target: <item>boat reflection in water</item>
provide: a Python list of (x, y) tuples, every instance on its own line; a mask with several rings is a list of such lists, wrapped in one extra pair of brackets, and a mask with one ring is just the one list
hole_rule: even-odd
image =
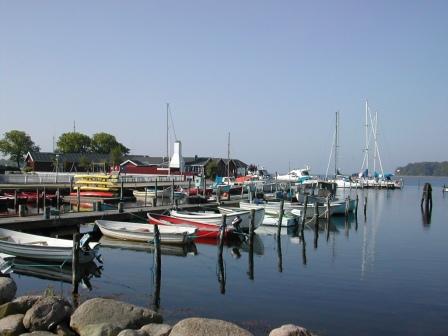
[[(113, 248), (136, 251), (140, 251), (145, 252), (154, 253), (154, 245), (146, 242), (138, 242), (122, 240), (115, 239), (104, 236), (103, 235), (99, 241), (102, 247), (106, 247)], [(189, 244), (177, 245), (168, 245), (160, 244), (162, 255), (167, 255), (185, 257), (189, 255), (197, 255), (197, 249), (195, 243), (187, 243)]]
[[(59, 281), (72, 284), (72, 264), (65, 264), (32, 260), (9, 256), (3, 256), (4, 263), (2, 265), (2, 269), (6, 274), (13, 273), (21, 275), (33, 277), (46, 280)], [(103, 266), (98, 266), (93, 260), (87, 263), (79, 264), (79, 281), (82, 286), (92, 291), (92, 286), (90, 281), (93, 277), (98, 278), (102, 275)]]

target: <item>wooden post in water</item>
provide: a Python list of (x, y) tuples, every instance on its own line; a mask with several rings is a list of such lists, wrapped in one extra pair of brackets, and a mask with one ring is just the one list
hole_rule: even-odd
[(36, 188), (36, 204), (37, 212), (38, 216), (40, 211), (39, 210), (39, 188)]
[(316, 250), (318, 245), (319, 225), (319, 215), (318, 204), (317, 199), (314, 204), (314, 212), (315, 230), (315, 236), (314, 243), (314, 247)]
[(18, 207), (17, 188), (16, 190), (15, 188), (14, 193), (14, 208), (17, 215)]
[(306, 217), (308, 202), (308, 195), (305, 195), (304, 202), (303, 212), (302, 217), (301, 230), (303, 235), (303, 233), (306, 221), (307, 215)]
[(221, 188), (218, 186), (217, 185), (216, 192), (216, 196), (218, 206), (220, 204)]
[(359, 197), (357, 193), (356, 195), (355, 210), (355, 216), (357, 219), (358, 207), (359, 201)]
[(123, 200), (123, 196), (124, 182), (125, 181), (121, 180), (120, 194), (120, 198), (121, 202)]
[(72, 294), (76, 296), (78, 295), (78, 287), (79, 283), (78, 279), (79, 265), (79, 255), (80, 245), (79, 247), (80, 234), (81, 233), (77, 232), (73, 234), (72, 260)]
[(56, 193), (56, 203), (57, 211), (60, 211), (60, 190), (61, 189), (57, 188)]
[(225, 238), (226, 227), (227, 223), (226, 224), (227, 219), (227, 215), (223, 213), (222, 218), (222, 223), (220, 228), (219, 243), (219, 248), (218, 253), (222, 255), (223, 250), (223, 246)]
[(154, 282), (153, 303), (153, 307), (157, 310), (160, 306), (160, 298), (161, 276), (161, 255), (160, 236), (160, 232), (156, 223), (154, 226)]
[(175, 201), (175, 196), (174, 198), (175, 192), (175, 184), (174, 179), (173, 177), (171, 188), (171, 205), (174, 205)]
[(188, 196), (190, 196), (191, 183), (191, 179), (188, 179)]
[(330, 230), (331, 223), (330, 206), (330, 196), (327, 196), (326, 202), (327, 214), (326, 220), (327, 218), (326, 227), (326, 232), (327, 236), (326, 237), (327, 241), (329, 240)]
[(47, 208), (46, 207), (46, 189), (44, 186), (43, 191), (43, 203), (42, 201), (43, 205), (43, 209)]
[(147, 204), (147, 189), (145, 186), (145, 192), (144, 205), (146, 208)]
[(156, 206), (157, 206), (158, 197), (157, 196), (158, 190), (157, 192), (158, 184), (157, 179), (156, 177), (155, 184), (155, 190), (154, 195), (155, 195), (153, 203), (155, 207)]
[(283, 198), (280, 202), (280, 207), (278, 223), (278, 235), (280, 235), (280, 234), (282, 223), (284, 212), (284, 200)]
[(203, 197), (206, 198), (206, 178), (204, 173), (203, 180)]
[(345, 201), (345, 217), (348, 217), (349, 213), (350, 195), (349, 197), (348, 195)]
[(365, 195), (364, 202), (364, 216), (366, 220), (367, 206), (367, 195)]
[(80, 212), (80, 188), (78, 185), (77, 190), (77, 212)]
[(421, 207), (423, 210), (423, 204), (425, 204), (425, 210), (432, 210), (432, 187), (430, 183), (425, 183), (423, 190), (421, 202)]
[(119, 213), (123, 213), (124, 210), (124, 206), (123, 202), (119, 202), (118, 205), (118, 211)]
[(319, 214), (319, 204), (317, 200), (316, 200), (314, 204), (314, 218), (315, 222), (317, 222), (318, 224)]
[(249, 231), (249, 248), (248, 269), (248, 276), (250, 280), (254, 280), (254, 260), (253, 256), (254, 252), (254, 238), (255, 232), (254, 234), (255, 226), (255, 209), (251, 209), (251, 217)]

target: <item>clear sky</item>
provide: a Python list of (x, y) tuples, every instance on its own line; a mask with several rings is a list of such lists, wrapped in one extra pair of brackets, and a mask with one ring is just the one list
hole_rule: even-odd
[(43, 1), (0, 0), (0, 134), (12, 129), (25, 130), (44, 151), (52, 151), (52, 138), (73, 129), (74, 119), (78, 131), (89, 135), (102, 131), (112, 133), (135, 154), (162, 156), (165, 152), (165, 103), (170, 102), (177, 136), (183, 143), (183, 155), (227, 156), (227, 133), (231, 132), (231, 155), (249, 163), (260, 164), (272, 171), (284, 172), (290, 167), (302, 167), (309, 163), (313, 172), (325, 172), (333, 136), (335, 111), (340, 110), (340, 167), (347, 173), (358, 171), (362, 163), (364, 142), (364, 99), (379, 116), (379, 145), (385, 169), (390, 171), (409, 162), (447, 160), (445, 148), (448, 132), (448, 1), (361, 1), (136, 1)]

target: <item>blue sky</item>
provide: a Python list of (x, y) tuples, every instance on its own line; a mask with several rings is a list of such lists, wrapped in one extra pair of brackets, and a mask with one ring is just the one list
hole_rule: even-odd
[(363, 160), (364, 134), (364, 99), (368, 99), (372, 110), (379, 113), (379, 143), (384, 166), (389, 171), (409, 162), (447, 160), (443, 146), (447, 140), (448, 108), (448, 1), (92, 1), (0, 1), (0, 134), (12, 129), (24, 130), (45, 150), (52, 150), (52, 138), (72, 129), (76, 119), (77, 130), (89, 135), (102, 131), (111, 132), (135, 154), (161, 155), (165, 153), (165, 103), (170, 102), (177, 136), (183, 142), (184, 155), (227, 156), (227, 133), (231, 132), (231, 156), (267, 167), (271, 171), (285, 172), (289, 167), (302, 167), (309, 164), (314, 172), (325, 172), (334, 130), (334, 112), (340, 110), (340, 167), (347, 173), (358, 171)]

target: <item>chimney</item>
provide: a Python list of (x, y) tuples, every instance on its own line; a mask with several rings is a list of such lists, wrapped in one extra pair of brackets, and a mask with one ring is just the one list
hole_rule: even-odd
[(174, 151), (171, 160), (169, 164), (169, 168), (173, 168), (178, 169), (182, 172), (184, 171), (184, 164), (185, 166), (184, 160), (182, 156), (182, 146), (180, 141), (175, 141), (174, 146)]

